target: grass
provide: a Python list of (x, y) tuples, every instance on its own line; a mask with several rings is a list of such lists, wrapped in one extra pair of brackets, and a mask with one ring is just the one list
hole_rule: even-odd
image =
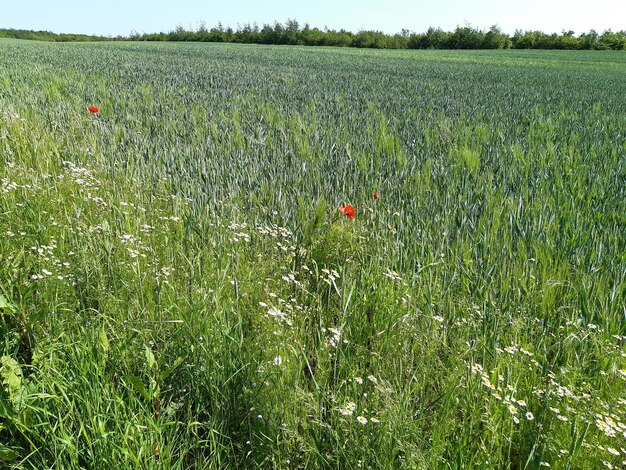
[[(206, 44), (48, 44), (1, 40), (0, 53), (0, 465), (9, 468), (435, 468), (619, 468), (626, 459), (625, 193), (626, 99), (620, 91), (626, 64), (625, 54), (596, 52), (542, 52), (376, 51)], [(351, 221), (337, 211), (340, 203), (357, 208)], [(87, 105), (99, 106), (100, 115), (88, 113)]]

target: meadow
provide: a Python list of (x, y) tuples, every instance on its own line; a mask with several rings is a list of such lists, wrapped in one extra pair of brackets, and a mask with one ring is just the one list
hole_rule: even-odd
[(626, 53), (573, 51), (387, 51), (255, 45), (119, 43), (57, 44), (0, 39), (0, 467), (19, 469), (407, 468), (564, 469), (624, 468), (626, 460)]

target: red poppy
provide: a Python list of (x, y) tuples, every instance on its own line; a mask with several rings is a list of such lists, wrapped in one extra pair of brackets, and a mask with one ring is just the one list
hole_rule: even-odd
[(339, 212), (347, 216), (348, 219), (352, 219), (356, 216), (356, 211), (354, 207), (350, 205), (340, 205), (339, 209)]
[(375, 199), (379, 199), (380, 195), (380, 193), (379, 192), (375, 192), (373, 195), (374, 200)]
[(94, 106), (88, 106), (87, 109), (92, 113), (99, 113), (100, 111), (100, 109)]

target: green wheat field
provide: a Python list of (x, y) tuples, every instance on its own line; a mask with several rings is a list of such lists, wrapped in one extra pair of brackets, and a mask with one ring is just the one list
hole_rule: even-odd
[[(626, 59), (624, 52), (504, 51), (391, 51), (243, 45), (121, 43), (59, 44), (0, 39), (0, 467), (16, 469), (493, 469), (614, 469), (626, 467)], [(357, 212), (351, 219), (337, 209), (348, 204)]]

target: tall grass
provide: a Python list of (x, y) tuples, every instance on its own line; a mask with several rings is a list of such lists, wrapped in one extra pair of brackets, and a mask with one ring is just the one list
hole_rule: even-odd
[[(539, 468), (618, 468), (626, 458), (625, 197), (626, 99), (620, 91), (626, 62), (624, 54), (572, 52), (392, 52), (195, 44), (42, 44), (0, 41), (0, 464), (10, 468)], [(352, 220), (337, 212), (340, 203), (357, 208)], [(101, 114), (88, 113), (87, 105), (99, 106)]]

